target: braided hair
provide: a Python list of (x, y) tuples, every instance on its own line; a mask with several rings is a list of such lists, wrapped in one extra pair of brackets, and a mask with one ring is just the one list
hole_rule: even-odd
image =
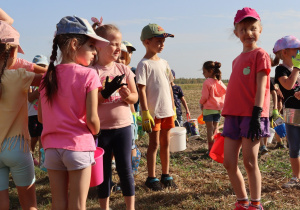
[(50, 63), (46, 74), (42, 81), (40, 86), (41, 90), (45, 88), (45, 95), (47, 99), (47, 101), (51, 103), (52, 105), (53, 98), (57, 92), (58, 90), (58, 84), (56, 72), (56, 68), (54, 64), (54, 63), (57, 59), (57, 55), (58, 47), (62, 53), (62, 57), (71, 59), (75, 62), (76, 52), (72, 50), (71, 50), (70, 46), (71, 42), (74, 38), (78, 40), (78, 44), (77, 47), (79, 48), (83, 45), (90, 39), (88, 36), (80, 34), (60, 34), (62, 35), (57, 35), (53, 40), (52, 53), (50, 57)]
[(1, 100), (2, 90), (1, 79), (4, 73), (5, 68), (6, 70), (7, 62), (8, 60), (11, 52), (13, 48), (17, 47), (6, 43), (0, 43), (0, 60), (3, 61), (4, 61), (3, 64), (2, 68), (0, 70), (0, 98)]
[(209, 72), (212, 71), (213, 71), (213, 75), (218, 79), (216, 80), (221, 80), (221, 78), (222, 74), (220, 69), (221, 65), (221, 63), (216, 61), (215, 62), (213, 61), (206, 61), (203, 65), (203, 69), (205, 69), (209, 71)]

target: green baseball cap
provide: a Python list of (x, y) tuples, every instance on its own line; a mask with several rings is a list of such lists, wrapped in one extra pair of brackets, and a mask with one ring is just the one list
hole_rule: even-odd
[(162, 27), (156, 24), (149, 24), (143, 28), (140, 39), (141, 39), (141, 41), (155, 37), (172, 37), (173, 39), (174, 35), (172, 34), (166, 33)]
[(133, 48), (132, 49), (132, 51), (136, 51), (136, 50), (130, 42), (126, 41), (122, 41), (123, 44), (127, 47)]

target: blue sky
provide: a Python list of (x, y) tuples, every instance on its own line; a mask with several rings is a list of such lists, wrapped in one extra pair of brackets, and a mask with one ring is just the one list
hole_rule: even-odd
[[(42, 1), (32, 0), (26, 1), (6, 0), (1, 3), (1, 8), (16, 20), (13, 25), (21, 34), (20, 43), (26, 55), (18, 55), (30, 61), (37, 54), (42, 54), (50, 57), (55, 26), (63, 16), (74, 15), (88, 19), (90, 23), (93, 16), (98, 18), (103, 17), (103, 23), (111, 23), (116, 25), (120, 28), (124, 40), (131, 42), (137, 49), (132, 58), (131, 66), (135, 66), (145, 54), (145, 50), (139, 38), (142, 28), (149, 23), (156, 23), (163, 27), (166, 32), (174, 34), (176, 38), (166, 38), (165, 47), (160, 56), (168, 61), (171, 67), (176, 73), (176, 77), (193, 78), (203, 78), (201, 67), (204, 62), (208, 60), (218, 61), (222, 63), (221, 68), (224, 80), (230, 77), (232, 60), (242, 52), (242, 44), (233, 34), (233, 20), (237, 10), (247, 6), (256, 9), (262, 20), (263, 30), (258, 45), (271, 54), (275, 41), (286, 35), (293, 35), (300, 38), (300, 12), (296, 9), (298, 1), (258, 0), (188, 0), (154, 0), (150, 1), (136, 0), (121, 1), (81, 0), (60, 0)], [(270, 76), (275, 76), (273, 68)]]

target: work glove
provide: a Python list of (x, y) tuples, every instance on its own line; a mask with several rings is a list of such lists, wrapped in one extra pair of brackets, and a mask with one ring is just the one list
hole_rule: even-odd
[(174, 115), (173, 114), (174, 121), (178, 119), (177, 118), (176, 107), (173, 107)]
[(147, 131), (145, 132), (150, 133), (152, 132), (152, 126), (156, 125), (154, 123), (154, 121), (152, 117), (149, 112), (149, 110), (145, 110), (147, 111), (142, 111), (142, 127), (143, 131)]
[(299, 50), (297, 50), (297, 54), (296, 57), (292, 56), (292, 60), (293, 66), (299, 69), (300, 71), (300, 54)]
[(279, 113), (277, 109), (273, 109), (272, 114), (272, 119), (275, 120), (279, 117)]
[(119, 76), (117, 76), (110, 82), (108, 81), (109, 79), (108, 75), (106, 78), (105, 87), (101, 92), (102, 96), (106, 99), (110, 97), (114, 92), (124, 85), (128, 85), (125, 83), (121, 83), (123, 79), (125, 76), (125, 74)]
[(247, 138), (250, 138), (253, 142), (255, 137), (256, 135), (257, 140), (259, 140), (261, 132), (260, 120), (261, 112), (264, 110), (260, 107), (256, 106), (253, 107), (252, 116), (250, 122), (249, 129), (248, 131)]

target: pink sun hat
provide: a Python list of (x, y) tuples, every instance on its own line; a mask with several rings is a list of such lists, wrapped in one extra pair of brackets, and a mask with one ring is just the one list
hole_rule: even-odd
[(248, 17), (251, 17), (255, 19), (260, 21), (261, 20), (260, 17), (257, 12), (253, 9), (249, 7), (245, 7), (241, 10), (238, 10), (234, 19), (234, 26), (237, 23), (241, 22), (244, 19)]
[(18, 52), (24, 54), (24, 52), (21, 47), (19, 41), (20, 35), (17, 30), (10, 25), (4, 21), (1, 21), (0, 19), (0, 43), (6, 43), (18, 46)]
[(291, 49), (296, 48), (300, 48), (300, 42), (296, 37), (292, 35), (287, 35), (289, 36), (285, 36), (278, 40), (276, 42), (273, 49), (273, 53), (275, 53), (281, 50), (290, 48)]

